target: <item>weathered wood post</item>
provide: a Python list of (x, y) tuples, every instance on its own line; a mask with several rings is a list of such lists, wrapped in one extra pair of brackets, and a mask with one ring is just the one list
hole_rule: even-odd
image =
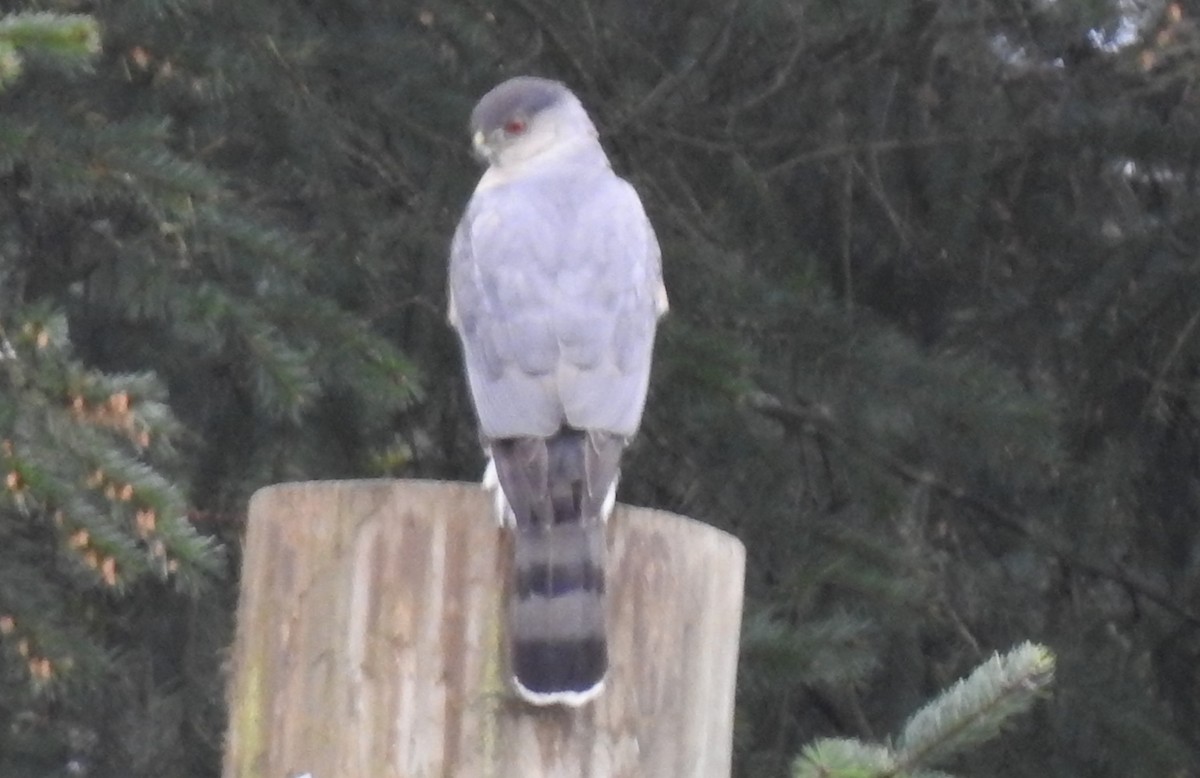
[(508, 540), (492, 520), (488, 498), (476, 485), (405, 481), (347, 481), (288, 484), (260, 490), (251, 501), (230, 691), (230, 724), (223, 778), (415, 778), (428, 776), (725, 778), (730, 770), (732, 717), (745, 550), (735, 538), (705, 525), (664, 512), (618, 506), (609, 524), (609, 631), (611, 668), (604, 693), (594, 702), (580, 709), (532, 707), (517, 700), (507, 686), (501, 627)]

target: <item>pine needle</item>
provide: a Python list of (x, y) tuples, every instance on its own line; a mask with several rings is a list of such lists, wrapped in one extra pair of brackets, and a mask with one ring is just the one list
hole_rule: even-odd
[(1027, 642), (1004, 654), (995, 656), (916, 713), (906, 725), (898, 741), (898, 762), (902, 770), (937, 764), (995, 736), (1012, 717), (1028, 709), (1052, 680), (1055, 660), (1053, 654), (1044, 646)]
[(797, 778), (946, 778), (935, 767), (998, 734), (1007, 722), (1030, 707), (1052, 680), (1055, 660), (1053, 654), (1043, 646), (1027, 642), (1004, 654), (995, 656), (921, 709), (909, 719), (894, 748), (848, 739), (822, 739), (805, 748), (793, 769)]

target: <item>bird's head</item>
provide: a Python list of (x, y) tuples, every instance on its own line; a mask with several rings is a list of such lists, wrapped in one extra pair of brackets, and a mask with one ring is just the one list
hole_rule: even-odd
[(477, 104), (471, 115), (471, 128), (475, 152), (493, 167), (509, 167), (567, 150), (579, 144), (596, 142), (596, 130), (576, 96), (560, 82), (536, 77), (517, 77), (506, 81), (489, 91)]

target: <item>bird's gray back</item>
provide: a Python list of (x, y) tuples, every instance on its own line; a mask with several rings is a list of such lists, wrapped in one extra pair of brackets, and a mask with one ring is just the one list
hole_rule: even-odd
[(551, 434), (563, 424), (630, 435), (637, 427), (644, 402), (657, 314), (655, 298), (661, 279), (657, 244), (636, 192), (605, 165), (560, 165), (557, 169), (476, 192), (453, 240), (450, 275), (451, 292), (466, 355), (467, 370), (485, 438)]

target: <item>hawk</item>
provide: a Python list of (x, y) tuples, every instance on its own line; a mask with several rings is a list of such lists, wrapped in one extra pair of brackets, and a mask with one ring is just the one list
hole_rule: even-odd
[(600, 693), (608, 666), (605, 626), (605, 522), (612, 509), (622, 451), (639, 426), (647, 391), (657, 320), (667, 309), (658, 242), (634, 187), (613, 172), (593, 124), (577, 97), (559, 81), (521, 76), (501, 83), (478, 101), (470, 120), (474, 149), (487, 165), (453, 237), (449, 272), (449, 317), (461, 340), (467, 377), (483, 443), (490, 457), (485, 483), (496, 489), (498, 516), (513, 532), (514, 562), (506, 624), (514, 686), (520, 696), (534, 704), (582, 705)]

